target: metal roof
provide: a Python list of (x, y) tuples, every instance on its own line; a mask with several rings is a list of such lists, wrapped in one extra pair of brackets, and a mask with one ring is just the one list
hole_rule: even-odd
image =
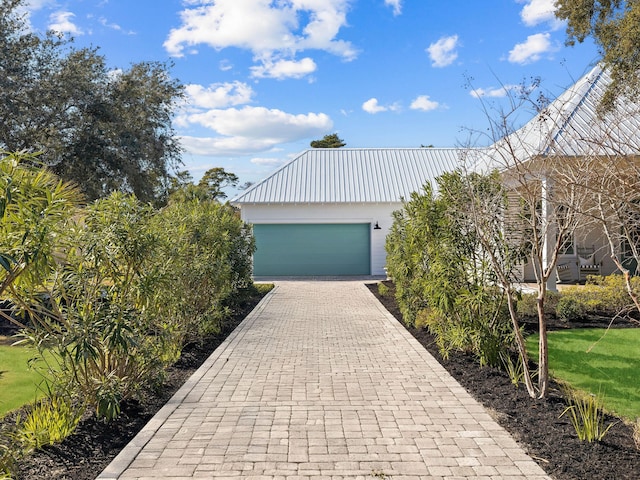
[(515, 155), (518, 160), (524, 160), (538, 156), (564, 156), (631, 155), (640, 153), (640, 104), (625, 98), (618, 100), (613, 109), (603, 116), (598, 115), (598, 106), (611, 80), (609, 73), (597, 66), (558, 97), (524, 126), (493, 146), (494, 150), (508, 147), (509, 155)]
[(420, 191), (425, 183), (432, 181), (442, 173), (456, 170), (462, 150), (450, 148), (330, 148), (306, 150), (265, 179), (230, 201), (235, 204), (286, 203), (393, 203), (409, 197), (412, 192)]

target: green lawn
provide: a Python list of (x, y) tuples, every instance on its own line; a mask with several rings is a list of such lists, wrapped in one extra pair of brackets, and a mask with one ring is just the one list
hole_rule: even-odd
[[(640, 417), (640, 328), (636, 329), (612, 329), (608, 331), (601, 329), (577, 329), (562, 331), (549, 332), (549, 364), (552, 375), (556, 378), (567, 382), (576, 388), (596, 394), (603, 393), (605, 408), (621, 416), (633, 419)], [(532, 358), (537, 359), (537, 349), (538, 335), (527, 338), (527, 348)]]
[(25, 404), (34, 401), (41, 392), (37, 388), (42, 381), (42, 376), (36, 371), (29, 369), (28, 364), (28, 360), (34, 356), (34, 349), (20, 346), (0, 345), (0, 416)]

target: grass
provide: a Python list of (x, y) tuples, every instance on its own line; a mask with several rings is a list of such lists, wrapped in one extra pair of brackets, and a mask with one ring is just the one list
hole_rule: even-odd
[(28, 365), (29, 359), (33, 357), (35, 352), (32, 348), (2, 344), (0, 347), (0, 418), (8, 412), (20, 407), (35, 400), (41, 396), (38, 386), (42, 381), (42, 376), (36, 371), (30, 369)]
[[(575, 388), (594, 394), (602, 394), (603, 403), (606, 410), (633, 421), (640, 416), (640, 328), (635, 329), (577, 329), (549, 332), (549, 362), (551, 374), (557, 379), (566, 383)], [(527, 340), (527, 348), (532, 358), (537, 359), (537, 349), (538, 335), (532, 335)]]

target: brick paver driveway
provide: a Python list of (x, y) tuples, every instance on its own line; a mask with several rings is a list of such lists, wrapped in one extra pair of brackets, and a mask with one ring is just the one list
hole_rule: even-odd
[(458, 383), (379, 305), (362, 281), (281, 281), (265, 299), (106, 470), (99, 479), (180, 479), (203, 478), (308, 480), (331, 479), (525, 479), (547, 479), (542, 470)]

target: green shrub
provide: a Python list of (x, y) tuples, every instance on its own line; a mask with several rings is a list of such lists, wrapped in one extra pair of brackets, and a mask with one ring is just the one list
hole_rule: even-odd
[[(614, 316), (629, 309), (631, 303), (625, 286), (623, 277), (620, 275), (610, 275), (605, 277), (597, 276), (589, 276), (587, 283), (583, 286), (571, 286), (564, 288), (561, 295), (563, 299), (570, 298), (579, 304), (585, 314), (593, 314), (610, 316)], [(632, 280), (632, 287), (636, 292), (640, 291), (640, 278), (634, 277)]]
[[(518, 299), (516, 307), (519, 315), (527, 317), (537, 317), (537, 293), (522, 293)], [(544, 307), (545, 315), (554, 314), (556, 311), (557, 305), (561, 296), (558, 292), (547, 291), (547, 294)]]
[(562, 296), (559, 301), (556, 308), (556, 314), (558, 318), (564, 321), (572, 321), (577, 320), (583, 317), (586, 311), (585, 305), (575, 298), (571, 296)]
[(170, 318), (184, 337), (184, 342), (199, 341), (203, 336), (219, 333), (242, 292), (252, 286), (252, 256), (255, 246), (250, 227), (244, 224), (237, 213), (231, 206), (213, 201), (190, 200), (171, 204), (160, 212), (154, 221), (153, 229), (162, 237), (160, 258), (169, 259), (167, 272), (168, 288), (163, 290), (158, 306), (164, 318)]
[[(394, 279), (396, 299), (405, 323), (419, 327), (427, 327), (436, 337), (436, 342), (444, 357), (454, 350), (474, 353), (481, 364), (500, 365), (500, 355), (512, 340), (511, 327), (503, 291), (488, 286), (497, 283), (494, 273), (489, 267), (489, 253), (483, 249), (472, 218), (468, 217), (469, 201), (465, 181), (458, 172), (437, 178), (439, 195), (435, 195), (433, 187), (427, 183), (421, 193), (414, 192), (401, 210), (394, 212), (394, 221), (386, 242), (388, 275)], [(488, 197), (496, 193), (497, 178), (475, 176), (471, 179)]]
[(270, 283), (268, 284), (255, 284), (255, 283), (251, 285), (256, 289), (256, 290), (259, 294), (264, 295), (273, 290), (274, 286), (275, 285)]
[(93, 407), (98, 417), (110, 420), (118, 416), (120, 402), (130, 398), (137, 398), (141, 392), (160, 381), (163, 375), (164, 343), (159, 325), (163, 319), (154, 315), (154, 303), (164, 283), (163, 267), (157, 247), (159, 238), (149, 227), (154, 211), (151, 207), (143, 205), (132, 196), (114, 192), (110, 197), (97, 201), (86, 209), (82, 223), (75, 230), (75, 242), (68, 250), (52, 289), (50, 311), (44, 315), (48, 320), (48, 329), (31, 332), (31, 342), (52, 351), (60, 367), (51, 370), (55, 389)]
[(447, 359), (452, 351), (472, 352), (473, 348), (471, 338), (471, 332), (469, 328), (458, 323), (448, 322), (443, 314), (436, 310), (427, 308), (420, 311), (416, 318), (416, 327), (427, 328), (435, 337), (437, 346), (443, 358)]
[(378, 289), (378, 293), (381, 297), (385, 297), (389, 295), (390, 291), (389, 287), (383, 283), (379, 283), (377, 287)]
[(230, 314), (241, 291), (251, 286), (251, 256), (254, 246), (250, 231), (231, 207), (212, 201), (177, 203), (159, 212), (130, 196), (115, 193), (88, 206), (76, 228), (68, 230), (73, 239), (50, 285), (48, 303), (38, 312), (42, 327), (25, 331), (25, 337), (40, 348), (41, 357), (45, 359), (45, 351), (51, 350), (58, 366), (50, 370), (55, 389), (93, 407), (98, 417), (111, 420), (120, 414), (120, 403), (128, 399), (139, 398), (163, 380), (165, 367), (178, 359), (186, 342), (220, 332), (224, 321)]

